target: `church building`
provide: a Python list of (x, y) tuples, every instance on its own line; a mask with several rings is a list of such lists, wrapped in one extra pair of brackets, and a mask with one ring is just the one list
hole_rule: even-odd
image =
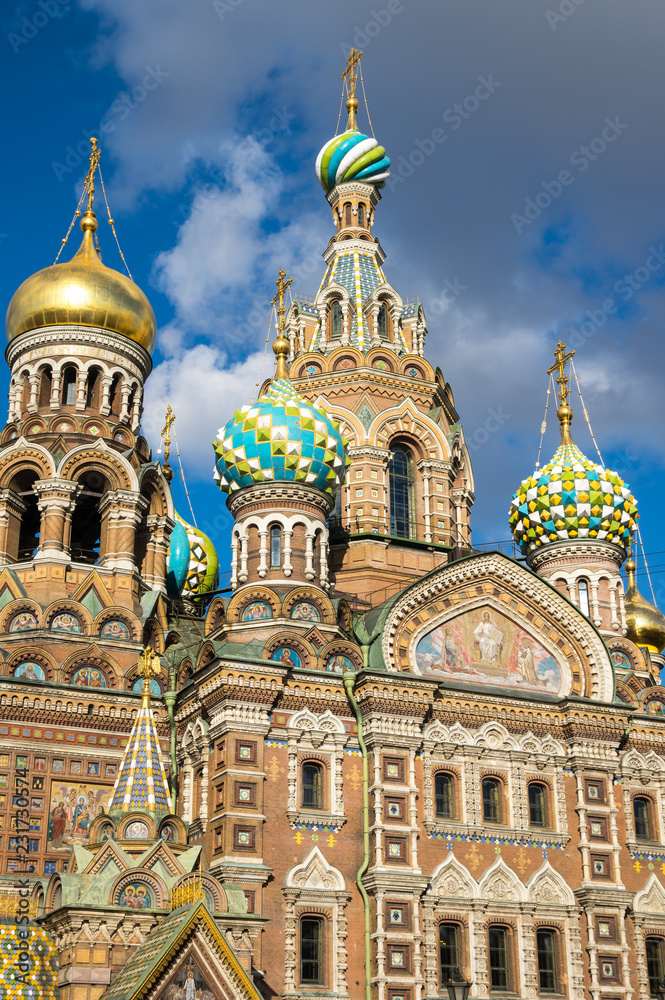
[[(164, 461), (155, 461), (141, 431), (144, 385), (151, 371), (157, 324), (149, 300), (134, 282), (100, 260), (94, 197), (100, 149), (93, 139), (80, 246), (71, 259), (35, 272), (14, 293), (6, 313), (9, 412), (0, 439), (0, 996), (73, 1000), (433, 1000), (464, 984), (473, 999), (640, 1000), (665, 996), (665, 688), (661, 687), (665, 617), (637, 591), (631, 545), (637, 526), (637, 502), (619, 475), (585, 456), (574, 443), (566, 346), (559, 341), (554, 357), (561, 441), (550, 461), (525, 476), (508, 505), (513, 554), (473, 549), (474, 473), (451, 386), (428, 349), (424, 306), (391, 286), (380, 241), (381, 193), (391, 166), (383, 146), (356, 125), (359, 54), (353, 51), (344, 74), (348, 126), (324, 145), (314, 166), (331, 213), (332, 228), (317, 296), (301, 294), (282, 270), (277, 279), (275, 373), (253, 400), (211, 428), (220, 498), (233, 517), (230, 553), (223, 553), (174, 509), (168, 447), (172, 414), (166, 416)], [(231, 569), (229, 588), (218, 585), (218, 559)]]

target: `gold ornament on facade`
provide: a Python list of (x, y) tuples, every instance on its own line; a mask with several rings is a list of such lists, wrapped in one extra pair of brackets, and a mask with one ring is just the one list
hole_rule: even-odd
[(27, 331), (45, 327), (63, 325), (78, 325), (101, 328), (125, 336), (151, 353), (156, 341), (156, 322), (153, 310), (146, 296), (130, 278), (104, 265), (95, 246), (94, 235), (99, 225), (93, 209), (94, 187), (93, 178), (99, 163), (99, 150), (95, 141), (91, 140), (92, 148), (86, 186), (88, 206), (80, 221), (83, 239), (77, 252), (69, 262), (57, 263), (34, 274), (23, 282), (11, 299), (6, 318), (6, 334), (8, 343)]
[(649, 602), (642, 596), (637, 588), (635, 577), (636, 564), (629, 552), (629, 557), (625, 564), (625, 568), (628, 575), (628, 584), (625, 595), (625, 610), (627, 631), (625, 636), (639, 646), (646, 647), (650, 652), (659, 653), (665, 648), (665, 617), (658, 608)]

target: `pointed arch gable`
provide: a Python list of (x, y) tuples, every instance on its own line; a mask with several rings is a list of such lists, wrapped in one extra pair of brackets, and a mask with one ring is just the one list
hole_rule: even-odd
[(301, 863), (289, 869), (285, 877), (285, 888), (305, 889), (324, 892), (341, 891), (346, 890), (346, 882), (341, 872), (329, 863), (319, 848), (315, 846)]
[(482, 875), (479, 881), (479, 897), (501, 903), (519, 903), (527, 901), (527, 889), (517, 874), (506, 863), (500, 855), (488, 870)]
[(24, 436), (20, 436), (8, 447), (4, 449), (0, 461), (0, 488), (6, 488), (14, 475), (19, 471), (29, 470), (35, 472), (39, 479), (50, 479), (56, 477), (55, 463), (52, 455), (42, 446), (32, 441), (28, 441)]
[(650, 913), (665, 914), (665, 889), (660, 881), (657, 877), (654, 872), (650, 876), (645, 884), (644, 888), (635, 895), (633, 903), (633, 910), (637, 913)]
[(530, 878), (526, 886), (529, 900), (536, 903), (546, 905), (557, 905), (574, 906), (576, 902), (574, 894), (562, 876), (553, 868), (547, 858), (541, 866)]
[(399, 405), (387, 410), (382, 410), (371, 423), (367, 433), (367, 442), (374, 447), (387, 448), (392, 439), (406, 435), (417, 443), (417, 450), (422, 458), (439, 461), (449, 461), (451, 457), (449, 446), (442, 429), (435, 421), (419, 410), (410, 398), (406, 397)]
[(443, 862), (438, 865), (432, 873), (427, 895), (464, 899), (479, 899), (479, 884), (459, 859), (451, 851)]
[(136, 472), (128, 461), (118, 452), (110, 448), (103, 439), (91, 447), (87, 443), (77, 447), (64, 456), (59, 465), (56, 474), (60, 478), (68, 480), (75, 480), (82, 471), (96, 470), (110, 480), (112, 489), (125, 489), (138, 493), (138, 481)]

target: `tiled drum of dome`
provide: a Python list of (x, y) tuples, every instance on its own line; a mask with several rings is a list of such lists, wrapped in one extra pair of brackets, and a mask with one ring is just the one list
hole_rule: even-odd
[(617, 474), (591, 462), (573, 443), (561, 445), (550, 462), (523, 482), (512, 500), (509, 520), (514, 536), (524, 550), (533, 550), (549, 542), (565, 539), (582, 538), (604, 540), (628, 547), (632, 534), (636, 531), (637, 509), (636, 502), (628, 487)]
[(255, 483), (270, 481), (297, 482), (309, 485), (331, 494), (342, 483), (349, 460), (346, 455), (347, 444), (334, 420), (322, 409), (318, 409), (299, 396), (287, 380), (273, 382), (267, 393), (254, 405), (241, 408), (227, 425), (219, 431), (217, 439), (213, 444), (217, 456), (216, 477), (223, 492), (232, 492)]

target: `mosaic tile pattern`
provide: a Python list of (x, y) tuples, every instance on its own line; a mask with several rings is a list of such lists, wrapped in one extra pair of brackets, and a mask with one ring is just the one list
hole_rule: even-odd
[[(59, 1000), (60, 994), (58, 986), (58, 960), (55, 945), (45, 930), (35, 924), (17, 925), (13, 917), (0, 921), (0, 995), (3, 1000)], [(28, 957), (27, 962), (18, 957), (27, 953)], [(19, 928), (26, 937), (19, 937)]]
[(346, 454), (348, 443), (342, 436), (337, 424), (323, 409), (319, 409), (298, 396), (288, 380), (273, 381), (269, 390), (255, 405), (242, 407), (225, 427), (221, 428), (213, 445), (217, 457), (215, 476), (222, 491), (230, 493), (254, 483), (275, 481), (303, 483), (333, 494), (343, 481), (349, 460)]
[(125, 813), (135, 811), (144, 811), (150, 813), (166, 812), (171, 813), (173, 809), (152, 712), (149, 705), (142, 704), (125, 750), (108, 811)]
[(362, 133), (355, 129), (351, 129), (329, 140), (319, 152), (315, 166), (316, 175), (323, 188), (327, 192), (340, 183), (356, 180), (382, 188), (389, 175), (390, 160), (385, 154), (385, 148), (379, 145), (377, 140)]
[(181, 518), (176, 512), (176, 523), (170, 538), (167, 560), (167, 591), (173, 596), (190, 597), (208, 592), (217, 586), (219, 565), (216, 551), (210, 539), (204, 533)]
[(617, 474), (591, 462), (574, 444), (561, 444), (550, 462), (523, 482), (513, 498), (509, 514), (509, 522), (515, 538), (525, 552), (562, 539), (589, 538), (613, 542), (627, 548), (636, 529), (637, 507), (629, 488)]

